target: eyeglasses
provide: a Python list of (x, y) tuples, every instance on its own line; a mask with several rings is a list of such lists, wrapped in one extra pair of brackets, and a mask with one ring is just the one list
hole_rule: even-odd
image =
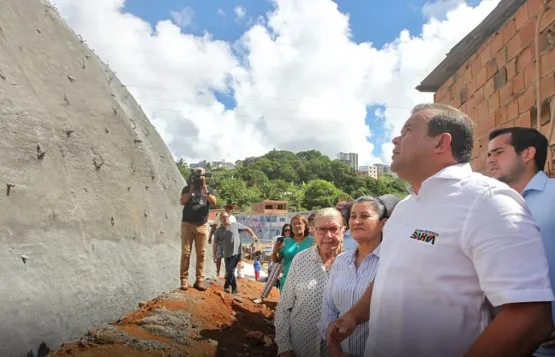
[(342, 228), (337, 226), (335, 227), (315, 227), (316, 232), (320, 234), (325, 234), (329, 231), (330, 233), (335, 234), (339, 233)]
[(291, 229), (285, 229), (284, 232), (291, 232)]

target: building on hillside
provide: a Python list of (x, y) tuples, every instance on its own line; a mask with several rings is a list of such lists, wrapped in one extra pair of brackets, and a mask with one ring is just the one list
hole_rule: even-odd
[(192, 163), (188, 166), (191, 168), (195, 168), (200, 167), (206, 169), (204, 170), (215, 169), (234, 169), (236, 165), (234, 163), (228, 162), (224, 160), (218, 161), (210, 161), (204, 160), (197, 163)]
[(356, 153), (347, 153), (339, 152), (337, 155), (337, 159), (343, 162), (347, 165), (351, 167), (356, 170), (358, 170), (358, 154)]
[(288, 212), (287, 209), (288, 202), (286, 201), (264, 200), (251, 206), (251, 210), (253, 213), (270, 214), (284, 214)]
[(390, 167), (389, 165), (381, 164), (373, 164), (375, 165), (365, 166), (360, 166), (356, 174), (360, 177), (371, 177), (375, 179), (377, 179), (383, 175), (388, 174), (394, 177), (397, 177), (397, 175), (391, 171)]
[(214, 161), (210, 162), (210, 165), (211, 169), (221, 169), (219, 168), (226, 169), (235, 169), (236, 165), (234, 163), (225, 161), (226, 160), (222, 160), (220, 161)]
[(362, 177), (371, 177), (375, 179), (378, 179), (378, 171), (376, 166), (374, 165), (368, 165), (364, 166), (359, 167), (357, 172), (357, 176)]
[[(554, 125), (550, 117), (550, 103), (555, 97), (555, 41), (552, 34), (555, 29), (555, 9), (545, 10), (542, 0), (501, 0), (498, 6), (469, 34), (464, 38), (448, 53), (446, 58), (427, 76), (417, 88), (420, 92), (434, 92), (434, 102), (450, 104), (460, 109), (471, 117), (475, 125), (475, 146), (473, 151), (472, 166), (474, 170), (484, 172), (486, 165), (488, 134), (495, 128), (516, 126), (533, 127), (540, 129), (550, 140), (550, 155), (545, 168), (553, 177), (555, 173), (555, 163), (553, 159), (555, 148), (554, 140), (548, 132)], [(538, 121), (538, 107), (541, 115)], [(538, 44), (535, 38), (538, 32)], [(539, 79), (535, 71), (539, 70)], [(539, 99), (537, 93), (538, 88), (540, 92)], [(537, 30), (539, 18), (539, 33)]]

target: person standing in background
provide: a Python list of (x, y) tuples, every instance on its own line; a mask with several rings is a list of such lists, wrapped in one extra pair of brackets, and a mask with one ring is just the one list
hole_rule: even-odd
[[(212, 242), (212, 238), (215, 233), (217, 228), (219, 228), (221, 224), (220, 214), (219, 212), (216, 216), (212, 225), (209, 237), (208, 244), (212, 244), (214, 261), (216, 265), (217, 274), (217, 278), (220, 278), (221, 265), (223, 258), (223, 254), (222, 247), (217, 245), (216, 241)], [(225, 207), (224, 211), (229, 214), (229, 219), (230, 223), (237, 223), (236, 217), (232, 215), (235, 206), (233, 202), (228, 201)]]
[[(536, 129), (523, 127), (511, 127), (493, 130), (489, 135), (487, 167), (489, 175), (505, 183), (522, 195), (539, 227), (547, 257), (551, 287), (555, 295), (555, 179), (548, 178), (543, 170), (546, 162), (548, 151), (548, 139)], [(533, 355), (537, 357), (555, 356), (555, 337), (552, 333), (550, 340), (542, 345)], [(555, 322), (555, 304), (552, 304), (552, 317)]]
[(255, 279), (257, 282), (260, 276), (261, 266), (260, 256), (255, 256), (254, 262), (253, 263), (255, 278)]
[(180, 203), (184, 206), (183, 210), (181, 228), (181, 246), (182, 248), (180, 266), (180, 289), (187, 290), (189, 286), (188, 280), (191, 250), (194, 241), (196, 254), (196, 279), (193, 287), (200, 291), (205, 291), (204, 280), (204, 272), (205, 256), (208, 238), (208, 218), (210, 205), (215, 205), (217, 202), (213, 189), (206, 184), (205, 170), (201, 168), (195, 168), (181, 194)]

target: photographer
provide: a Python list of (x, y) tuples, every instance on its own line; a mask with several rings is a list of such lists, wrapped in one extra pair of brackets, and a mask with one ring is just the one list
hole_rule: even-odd
[(195, 168), (189, 177), (187, 185), (182, 191), (180, 202), (183, 206), (183, 216), (181, 226), (181, 240), (182, 246), (180, 276), (182, 290), (187, 290), (189, 286), (188, 279), (188, 274), (190, 262), (190, 258), (193, 242), (195, 243), (196, 259), (196, 279), (193, 287), (200, 291), (205, 291), (204, 280), (204, 273), (203, 275), (208, 236), (208, 218), (210, 205), (216, 205), (216, 200), (213, 189), (206, 185), (206, 174), (204, 169), (200, 168)]

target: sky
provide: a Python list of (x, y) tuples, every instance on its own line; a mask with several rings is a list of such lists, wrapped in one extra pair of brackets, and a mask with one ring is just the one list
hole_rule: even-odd
[(412, 107), (419, 103), (433, 101), (433, 94), (419, 92), (414, 89), (444, 58), (446, 53), (487, 16), (501, 0), (391, 0), (385, 1), (315, 0), (51, 0), (65, 20), (110, 67), (135, 97), (175, 157), (191, 163), (206, 159), (233, 161), (264, 154), (272, 149), (297, 151), (317, 149), (334, 159), (338, 151), (359, 153), (359, 164), (390, 163), (392, 148), (391, 139), (398, 134)]

